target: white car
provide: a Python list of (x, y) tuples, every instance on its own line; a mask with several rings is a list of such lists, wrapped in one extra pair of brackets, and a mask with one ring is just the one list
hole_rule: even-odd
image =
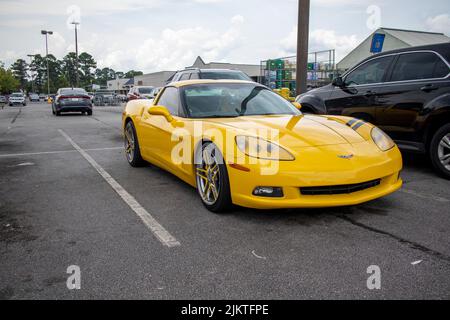
[(29, 98), (30, 102), (37, 101), (35, 102), (39, 102), (40, 99), (38, 94), (34, 93), (30, 93), (32, 94), (29, 94)]
[(17, 105), (21, 105), (26, 106), (26, 103), (25, 96), (23, 93), (19, 92), (15, 93), (12, 93), (9, 97), (9, 106)]

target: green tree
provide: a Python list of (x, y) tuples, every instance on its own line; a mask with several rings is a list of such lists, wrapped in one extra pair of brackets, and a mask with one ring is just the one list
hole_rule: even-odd
[(80, 82), (80, 86), (84, 87), (85, 88), (89, 87), (94, 81), (95, 80), (95, 76), (94, 71), (97, 66), (97, 64), (93, 57), (89, 54), (85, 52), (84, 52), (79, 55), (79, 65), (81, 72)]
[(32, 73), (33, 73), (33, 79), (34, 83), (35, 91), (40, 93), (45, 92), (46, 92), (46, 81), (45, 83), (47, 69), (46, 68), (46, 62), (45, 58), (38, 54), (36, 55), (35, 55), (31, 63), (29, 68)]
[(18, 89), (20, 85), (20, 82), (16, 79), (11, 70), (6, 70), (4, 67), (3, 63), (0, 63), (0, 92), (6, 94), (8, 94)]
[(95, 80), (96, 84), (100, 85), (105, 86), (107, 85), (107, 81), (115, 79), (115, 72), (113, 69), (109, 68), (104, 68), (102, 69), (96, 69), (95, 74)]
[(19, 81), (20, 87), (22, 89), (26, 89), (27, 83), (28, 74), (27, 73), (28, 69), (28, 65), (25, 60), (21, 59), (19, 59), (11, 65), (11, 70), (15, 78)]
[(124, 76), (124, 78), (134, 78), (136, 76), (143, 75), (143, 72), (141, 71), (129, 70), (131, 71), (126, 72)]
[[(69, 83), (69, 85), (73, 87), (76, 86), (77, 74), (76, 65), (77, 57), (75, 52), (69, 52), (63, 59), (60, 67), (63, 74), (66, 79)], [(80, 76), (80, 72), (78, 69), (78, 76)]]

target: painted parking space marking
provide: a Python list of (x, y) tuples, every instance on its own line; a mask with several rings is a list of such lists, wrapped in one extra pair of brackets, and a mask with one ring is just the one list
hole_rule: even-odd
[(412, 190), (403, 188), (398, 191), (415, 196), (421, 198), (430, 200), (430, 199), (435, 201), (442, 202), (450, 202), (450, 199), (447, 199), (442, 197), (431, 195), (423, 194), (419, 192)]
[(167, 231), (145, 208), (141, 206), (135, 198), (130, 194), (107, 172), (84, 150), (77, 144), (62, 130), (58, 128), (58, 130), (66, 139), (94, 168), (122, 199), (137, 215), (163, 245), (170, 247), (180, 246), (180, 242)]
[[(79, 152), (76, 150), (63, 150), (59, 151), (52, 151), (36, 152), (22, 153), (4, 154), (0, 154), (0, 158), (3, 157), (10, 157), (29, 156), (38, 155), (55, 154), (66, 153), (70, 153)], [(101, 148), (83, 149), (86, 151), (95, 151), (112, 150), (116, 150), (123, 149), (123, 147), (110, 147), (108, 148)]]

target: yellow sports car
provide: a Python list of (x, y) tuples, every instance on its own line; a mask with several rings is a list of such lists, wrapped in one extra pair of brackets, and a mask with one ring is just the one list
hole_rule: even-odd
[(204, 205), (213, 212), (221, 212), (230, 208), (232, 204), (259, 209), (328, 207), (358, 204), (390, 194), (400, 188), (402, 184), (400, 173), (402, 166), (401, 154), (392, 140), (378, 128), (366, 122), (349, 117), (304, 115), (299, 111), (300, 105), (291, 103), (264, 86), (253, 82), (233, 80), (188, 80), (169, 84), (152, 100), (134, 100), (128, 103), (123, 112), (123, 125), (126, 155), (130, 166), (139, 166), (147, 161), (168, 171), (196, 188)]

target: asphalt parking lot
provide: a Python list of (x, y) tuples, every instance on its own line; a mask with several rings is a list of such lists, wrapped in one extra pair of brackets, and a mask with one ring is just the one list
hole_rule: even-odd
[[(121, 107), (96, 107), (92, 117), (80, 115), (53, 116), (47, 103), (30, 103), (25, 107), (5, 107), (0, 113), (0, 299), (92, 299), (141, 299), (350, 299), (450, 299), (450, 182), (435, 175), (424, 157), (404, 154), (403, 189), (393, 195), (358, 206), (332, 209), (263, 211), (236, 208), (234, 212), (222, 215), (213, 214), (204, 208), (195, 190), (171, 175), (151, 165), (143, 168), (132, 168), (126, 162), (122, 145), (121, 124)], [(91, 163), (82, 154), (87, 154), (180, 243), (176, 247), (164, 246)], [(75, 264), (81, 269), (81, 290), (69, 290), (66, 285), (67, 267)], [(367, 267), (378, 265), (381, 271), (381, 289), (372, 291), (367, 288)], [(73, 142), (83, 150), (75, 150)]]

